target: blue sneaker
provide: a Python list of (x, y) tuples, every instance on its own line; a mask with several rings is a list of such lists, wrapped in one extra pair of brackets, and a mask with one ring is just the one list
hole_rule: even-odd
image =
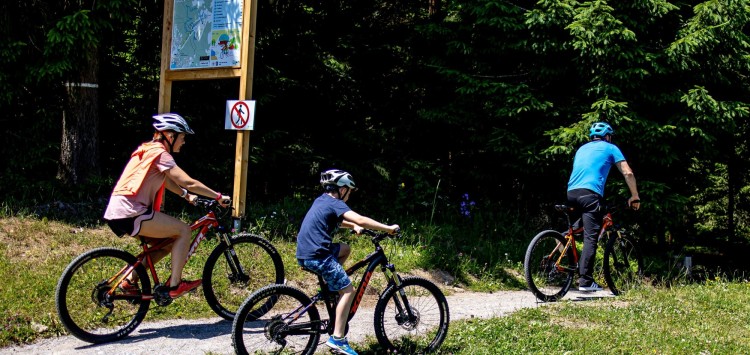
[(349, 345), (346, 337), (338, 339), (331, 335), (326, 343), (327, 346), (331, 348), (333, 353), (352, 355), (357, 355), (357, 352), (352, 349)]

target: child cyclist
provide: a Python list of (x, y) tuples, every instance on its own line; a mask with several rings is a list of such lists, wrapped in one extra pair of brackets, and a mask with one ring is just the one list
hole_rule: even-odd
[(340, 298), (336, 311), (335, 328), (332, 335), (325, 344), (335, 352), (342, 354), (357, 354), (349, 345), (345, 336), (345, 332), (349, 310), (354, 296), (354, 290), (350, 280), (343, 266), (351, 251), (349, 245), (342, 243), (332, 243), (332, 237), (337, 228), (341, 227), (353, 229), (358, 235), (364, 229), (372, 229), (386, 232), (393, 234), (399, 229), (398, 225), (386, 225), (357, 213), (350, 209), (346, 203), (350, 197), (352, 192), (358, 190), (351, 175), (345, 171), (333, 169), (322, 172), (320, 182), (324, 189), (323, 194), (316, 199), (308, 211), (302, 223), (297, 239), (296, 255), (299, 265), (322, 276), (331, 291), (339, 292)]

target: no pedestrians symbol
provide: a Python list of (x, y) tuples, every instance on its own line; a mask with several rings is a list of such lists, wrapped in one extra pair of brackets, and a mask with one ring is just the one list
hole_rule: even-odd
[(226, 108), (227, 108), (225, 123), (225, 129), (236, 130), (253, 130), (254, 117), (255, 101), (251, 100), (246, 100), (242, 101), (238, 100), (228, 100)]

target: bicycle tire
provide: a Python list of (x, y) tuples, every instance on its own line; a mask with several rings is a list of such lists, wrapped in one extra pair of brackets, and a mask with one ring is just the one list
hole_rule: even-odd
[[(434, 352), (440, 347), (447, 335), (450, 320), (447, 300), (441, 290), (433, 283), (423, 278), (417, 277), (404, 277), (400, 285), (391, 284), (382, 292), (376, 305), (374, 320), (376, 337), (384, 353), (394, 353), (417, 354)], [(414, 319), (405, 319), (409, 316), (398, 310), (406, 309), (405, 304), (413, 311)]]
[(603, 268), (605, 280), (611, 292), (615, 295), (619, 295), (629, 290), (639, 286), (642, 282), (644, 269), (642, 255), (637, 245), (632, 238), (618, 233), (609, 238), (604, 254), (604, 263)]
[[(114, 286), (106, 281), (114, 277), (124, 266), (136, 264), (137, 260), (132, 254), (120, 249), (104, 247), (87, 251), (73, 260), (62, 273), (57, 285), (55, 294), (56, 308), (60, 321), (69, 332), (80, 340), (91, 343), (102, 343), (121, 339), (133, 331), (145, 317), (151, 302), (136, 296), (130, 299), (112, 298), (106, 294)], [(138, 284), (139, 292), (134, 296), (151, 293), (150, 280), (143, 264), (134, 269), (139, 279)], [(123, 290), (115, 289), (115, 295), (122, 295)], [(110, 312), (107, 305), (113, 306)], [(120, 281), (117, 277), (113, 282)]]
[[(203, 271), (203, 293), (208, 304), (215, 313), (227, 320), (233, 320), (236, 311), (239, 307), (251, 293), (268, 284), (283, 284), (285, 276), (283, 262), (276, 248), (267, 240), (261, 237), (247, 233), (243, 233), (230, 237), (231, 246), (222, 242), (217, 245), (207, 259)], [(240, 264), (238, 268), (235, 262), (235, 255)]]
[[(531, 241), (527, 249), (524, 260), (524, 272), (527, 285), (530, 291), (540, 300), (544, 302), (553, 302), (561, 299), (570, 290), (577, 267), (573, 253), (565, 248), (566, 240), (562, 233), (551, 230), (539, 232)], [(565, 265), (555, 266), (558, 259)]]
[[(236, 354), (244, 355), (252, 353), (277, 354), (282, 352), (287, 353), (314, 354), (319, 342), (320, 335), (323, 331), (318, 310), (309, 297), (299, 289), (286, 285), (278, 285), (272, 284), (264, 287), (251, 294), (238, 309), (232, 325), (232, 343)], [(295, 318), (290, 322), (283, 321), (290, 317)], [(297, 331), (290, 333), (290, 327)], [(261, 314), (261, 316), (256, 316), (252, 313)], [(270, 308), (269, 303), (273, 304)]]

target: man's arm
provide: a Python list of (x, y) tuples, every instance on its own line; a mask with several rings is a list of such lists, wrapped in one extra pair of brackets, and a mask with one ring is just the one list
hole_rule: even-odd
[(632, 207), (634, 210), (638, 210), (640, 206), (640, 201), (638, 192), (637, 188), (636, 179), (632, 171), (627, 162), (623, 160), (624, 161), (617, 162), (616, 165), (618, 169), (624, 177), (631, 194), (631, 196), (628, 200), (628, 205)]

